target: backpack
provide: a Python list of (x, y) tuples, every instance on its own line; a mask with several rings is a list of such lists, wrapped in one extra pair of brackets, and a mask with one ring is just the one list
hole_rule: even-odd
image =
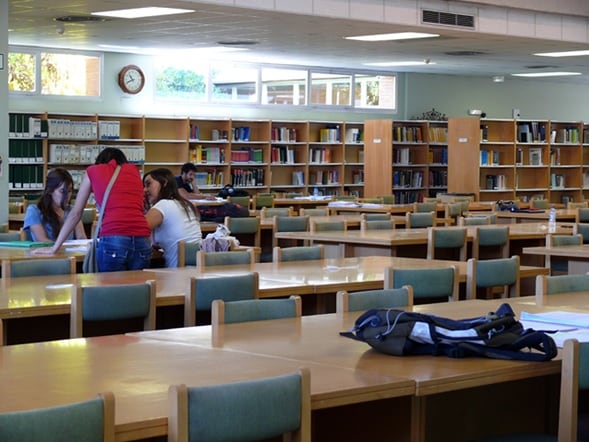
[(492, 312), (484, 316), (467, 319), (456, 320), (430, 315), (394, 309), (373, 309), (366, 312), (357, 319), (353, 328), (347, 332), (341, 332), (340, 335), (367, 343), (379, 352), (396, 356), (411, 355), (444, 355), (454, 358), (461, 358), (471, 356), (482, 356), (491, 358), (533, 361), (547, 361), (556, 357), (557, 349), (555, 342), (546, 332), (523, 328), (522, 324), (516, 320), (514, 312), (509, 304), (502, 304), (496, 312)]
[(235, 217), (249, 217), (249, 209), (240, 204), (227, 202), (221, 205), (203, 205), (197, 206), (200, 216), (200, 221), (210, 221), (218, 223), (223, 223), (226, 216)]

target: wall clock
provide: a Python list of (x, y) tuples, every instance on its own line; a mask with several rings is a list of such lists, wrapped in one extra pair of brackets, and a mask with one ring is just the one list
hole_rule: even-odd
[(145, 76), (142, 70), (138, 66), (134, 65), (127, 65), (120, 70), (118, 77), (118, 82), (119, 86), (125, 93), (132, 94), (136, 94), (140, 92), (143, 88), (145, 84)]

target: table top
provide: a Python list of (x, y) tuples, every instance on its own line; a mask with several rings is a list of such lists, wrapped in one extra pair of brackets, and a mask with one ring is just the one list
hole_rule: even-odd
[(583, 244), (581, 245), (572, 245), (554, 246), (548, 247), (544, 246), (528, 247), (524, 247), (522, 250), (524, 254), (560, 256), (574, 258), (589, 259), (589, 244)]
[[(496, 212), (498, 218), (526, 219), (541, 220), (548, 219), (551, 210), (546, 210), (523, 212), (499, 211)], [(556, 216), (557, 220), (562, 221), (576, 221), (577, 209), (556, 209)]]

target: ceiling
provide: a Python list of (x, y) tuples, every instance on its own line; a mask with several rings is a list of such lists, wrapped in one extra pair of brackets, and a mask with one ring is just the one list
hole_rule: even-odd
[[(115, 0), (9, 0), (9, 44), (106, 51), (137, 52), (219, 46), (219, 42), (247, 41), (256, 43), (243, 52), (219, 55), (237, 60), (359, 69), (370, 69), (362, 63), (398, 60), (431, 60), (430, 64), (417, 67), (385, 68), (399, 72), (421, 72), (425, 73), (494, 76), (507, 76), (512, 73), (551, 70), (579, 71), (585, 75), (565, 78), (567, 82), (589, 82), (589, 57), (550, 58), (533, 56), (534, 52), (586, 49), (584, 45), (555, 41), (482, 34), (471, 30), (456, 30), (441, 26), (431, 27), (427, 30), (441, 34), (441, 38), (396, 42), (371, 43), (343, 40), (343, 36), (414, 30), (424, 31), (423, 27), (411, 29), (405, 26), (245, 9), (187, 1)], [(69, 16), (86, 16), (91, 12), (151, 5), (195, 9), (194, 13), (131, 20), (113, 19), (100, 23), (65, 23), (61, 34), (54, 17)], [(121, 46), (125, 49), (110, 49), (100, 45)], [(472, 52), (479, 55), (464, 55)]]

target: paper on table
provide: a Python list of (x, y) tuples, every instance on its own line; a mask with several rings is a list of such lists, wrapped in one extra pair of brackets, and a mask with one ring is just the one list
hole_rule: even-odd
[(550, 335), (554, 340), (557, 346), (562, 348), (565, 341), (571, 339), (575, 339), (581, 342), (589, 342), (589, 329), (575, 329), (577, 330), (564, 331), (560, 331), (556, 333)]
[(526, 312), (522, 312), (520, 318), (523, 321), (532, 321), (552, 324), (573, 326), (574, 327), (580, 327), (589, 328), (589, 314), (585, 313), (562, 311), (553, 311), (549, 312), (545, 312), (533, 314)]

